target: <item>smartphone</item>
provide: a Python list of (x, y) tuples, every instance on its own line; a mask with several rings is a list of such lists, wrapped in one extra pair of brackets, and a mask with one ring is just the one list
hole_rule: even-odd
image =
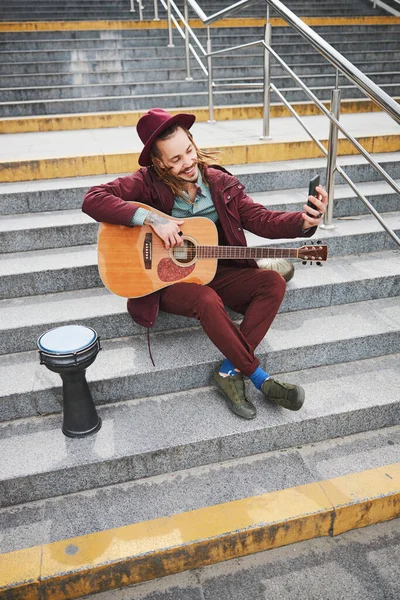
[[(312, 196), (317, 197), (316, 187), (319, 186), (320, 182), (320, 177), (321, 176), (317, 175), (310, 180), (309, 187), (308, 196)], [(307, 205), (316, 210), (319, 211), (319, 209), (312, 201), (308, 200)], [(315, 218), (315, 216), (310, 214), (311, 218)]]

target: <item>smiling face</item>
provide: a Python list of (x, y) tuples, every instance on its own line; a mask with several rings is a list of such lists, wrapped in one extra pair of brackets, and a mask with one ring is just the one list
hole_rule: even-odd
[(161, 168), (167, 169), (172, 176), (187, 184), (194, 183), (198, 180), (198, 176), (197, 153), (194, 145), (188, 136), (185, 130), (179, 126), (173, 133), (166, 138), (157, 140), (156, 145), (157, 156), (152, 160), (157, 161), (157, 165)]

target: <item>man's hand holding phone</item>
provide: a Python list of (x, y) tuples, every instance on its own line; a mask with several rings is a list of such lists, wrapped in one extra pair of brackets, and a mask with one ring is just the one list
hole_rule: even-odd
[(303, 220), (303, 230), (307, 230), (320, 224), (327, 207), (328, 199), (328, 194), (319, 184), (320, 178), (317, 174), (310, 182), (309, 187), (308, 202), (303, 207), (305, 212), (302, 213)]

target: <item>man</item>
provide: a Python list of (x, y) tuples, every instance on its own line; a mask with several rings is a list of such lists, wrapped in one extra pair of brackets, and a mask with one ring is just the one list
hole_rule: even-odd
[[(198, 149), (189, 130), (195, 121), (195, 115), (181, 114), (173, 116), (159, 108), (148, 111), (138, 122), (137, 130), (144, 147), (139, 158), (139, 164), (144, 167), (131, 175), (90, 189), (84, 199), (83, 210), (97, 221), (136, 227), (147, 223), (163, 241), (167, 249), (181, 244), (180, 227), (189, 216), (209, 217), (217, 226), (220, 245), (247, 246), (243, 229), (267, 238), (311, 237), (321, 221), (327, 205), (327, 194), (321, 187), (317, 188), (318, 198), (311, 197), (317, 210), (304, 206), (304, 213), (289, 213), (268, 210), (263, 206), (252, 201), (245, 193), (243, 185), (225, 169), (216, 165), (210, 166), (211, 154)], [(215, 383), (223, 394), (230, 409), (239, 416), (249, 419), (256, 417), (256, 408), (245, 396), (244, 375), (270, 400), (290, 410), (299, 410), (304, 402), (304, 390), (299, 386), (277, 381), (262, 369), (254, 351), (266, 334), (277, 313), (285, 292), (286, 282), (277, 271), (259, 269), (254, 260), (220, 260), (214, 280), (205, 286), (182, 281), (142, 298), (128, 300), (128, 311), (136, 322), (147, 327), (153, 327), (159, 310), (198, 319), (207, 335), (224, 356), (224, 360), (213, 376)], [(240, 328), (231, 321), (224, 306), (244, 315)], [(162, 217), (135, 205), (135, 200), (157, 209), (174, 218)]]

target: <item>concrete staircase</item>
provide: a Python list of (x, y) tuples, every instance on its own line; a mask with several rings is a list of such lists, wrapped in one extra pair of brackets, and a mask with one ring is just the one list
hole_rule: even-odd
[[(400, 354), (400, 264), (398, 250), (347, 187), (337, 183), (334, 232), (319, 232), (318, 237), (329, 244), (330, 261), (322, 269), (299, 265), (273, 328), (257, 352), (269, 371), (303, 384), (308, 398), (303, 412), (291, 414), (268, 404), (250, 388), (248, 394), (258, 407), (258, 419), (245, 423), (230, 413), (210, 382), (210, 373), (221, 358), (194, 321), (162, 314), (150, 339), (156, 367), (151, 367), (144, 330), (132, 323), (125, 310), (125, 301), (102, 289), (96, 266), (96, 225), (78, 210), (85, 190), (106, 176), (4, 184), (0, 190), (2, 255), (0, 264), (1, 364), (0, 436), (3, 460), (0, 488), (1, 551), (12, 557), (23, 549), (155, 519), (308, 483), (327, 477), (384, 465), (399, 457), (398, 440), (390, 459), (386, 452), (367, 452), (360, 463), (359, 452), (367, 443), (360, 432), (375, 431), (379, 441), (386, 437), (381, 428), (400, 426), (398, 397)], [(93, 326), (102, 337), (103, 350), (88, 371), (88, 379), (104, 425), (98, 434), (90, 439), (70, 440), (61, 435), (61, 394), (59, 377), (39, 365), (35, 342), (40, 333), (54, 326), (77, 323)], [(252, 197), (271, 208), (300, 210), (311, 175), (324, 172), (324, 160), (311, 160), (232, 166)], [(400, 230), (398, 197), (357, 157), (342, 157), (341, 162), (396, 231)], [(354, 450), (354, 459), (328, 473), (306, 467), (301, 453), (276, 451), (315, 444), (317, 456), (336, 451), (339, 436), (351, 436), (339, 443)], [(393, 178), (400, 180), (399, 153), (376, 156)], [(269, 243), (249, 235), (249, 244)], [(114, 581), (92, 591), (123, 585)]]
[[(126, 111), (145, 110), (158, 102), (167, 107), (198, 107), (208, 105), (207, 81), (199, 66), (192, 59), (192, 75), (195, 81), (185, 81), (185, 72), (183, 41), (175, 39), (176, 47), (167, 49), (167, 30), (149, 30), (3, 33), (0, 38), (0, 118)], [(315, 27), (321, 35), (393, 97), (400, 96), (400, 38), (398, 34), (399, 25)], [(262, 102), (262, 88), (239, 89), (237, 84), (262, 82), (262, 52), (260, 48), (251, 48), (214, 58), (215, 104), (221, 106), (258, 104)], [(273, 28), (273, 47), (279, 53), (321, 100), (328, 100), (335, 81), (334, 69), (298, 35), (289, 33), (282, 27)], [(214, 50), (263, 38), (262, 28), (213, 29)], [(305, 102), (306, 97), (279, 65), (273, 65), (272, 70), (273, 82), (289, 101)], [(362, 92), (353, 86), (343, 77), (340, 81), (343, 99), (362, 98)], [(196, 30), (198, 36), (205, 47), (206, 41), (204, 30)], [(279, 101), (273, 93), (272, 102)]]
[[(248, 394), (259, 410), (255, 421), (243, 421), (231, 414), (209, 378), (221, 358), (194, 320), (162, 314), (150, 336), (155, 368), (148, 355), (146, 331), (131, 321), (124, 300), (105, 291), (98, 276), (96, 249), (97, 225), (79, 210), (87, 188), (117, 177), (116, 169), (134, 168), (139, 146), (133, 129), (104, 131), (27, 133), (1, 136), (0, 169), (4, 182), (0, 187), (0, 506), (0, 599), (70, 600), (109, 590), (113, 599), (117, 588), (304, 539), (340, 534), (348, 529), (399, 516), (400, 472), (397, 464), (400, 454), (400, 271), (399, 250), (348, 187), (337, 178), (334, 211), (335, 230), (320, 230), (315, 238), (329, 245), (329, 261), (321, 268), (298, 264), (278, 317), (258, 353), (269, 372), (299, 383), (306, 388), (306, 404), (300, 413), (290, 413), (269, 404), (249, 386)], [(100, 29), (0, 33), (0, 112), (3, 124), (18, 117), (146, 109), (157, 104), (174, 108), (205, 105), (205, 83), (194, 69), (194, 82), (184, 82), (181, 43), (168, 50), (166, 31), (146, 28), (113, 30)], [(274, 119), (272, 143), (259, 143), (260, 122), (236, 121), (214, 125), (195, 123), (194, 133), (201, 146), (224, 146), (227, 156), (239, 157), (242, 145), (247, 148), (245, 158), (227, 166), (244, 183), (250, 196), (272, 209), (301, 211), (311, 176), (325, 173), (325, 159), (316, 158), (288, 119)], [(35, 341), (46, 329), (67, 324), (84, 324), (97, 329), (104, 347), (86, 374), (104, 426), (95, 436), (77, 440), (61, 435), (61, 378), (39, 364)], [(392, 95), (398, 95), (398, 25), (359, 25), (315, 27), (318, 31)], [(94, 3), (3, 4), (2, 20), (130, 19), (124, 3)], [(360, 157), (340, 155), (339, 162), (396, 232), (400, 233), (400, 199)], [(273, 43), (322, 98), (327, 98), (333, 77), (313, 52), (306, 55), (299, 37), (275, 26)], [(400, 181), (400, 149), (397, 130), (389, 127), (383, 115), (358, 115), (354, 134), (386, 152), (374, 156), (396, 181)], [(220, 83), (260, 77), (260, 55), (246, 52), (216, 64), (215, 75)], [(216, 46), (261, 37), (261, 27), (215, 29)], [(216, 92), (218, 105), (259, 103), (258, 92), (246, 93)], [(287, 3), (297, 14), (323, 15), (324, 3)], [(274, 81), (292, 99), (301, 99), (277, 67), (273, 67)], [(269, 241), (248, 234), (249, 245), (299, 246), (304, 241)], [(182, 593), (166, 591), (165, 599), (198, 598), (189, 585)], [(152, 588), (133, 587), (128, 598), (154, 598)], [(371, 14), (371, 6), (363, 2), (351, 4), (352, 14)], [(253, 5), (247, 16), (262, 16), (265, 6)], [(344, 90), (344, 97), (357, 98), (353, 89)], [(324, 137), (319, 121), (313, 127)], [(331, 11), (345, 9), (336, 3)]]
[[(130, 0), (115, 0), (111, 2), (104, 0), (69, 0), (65, 2), (58, 0), (41, 0), (37, 3), (33, 0), (9, 0), (2, 3), (0, 10), (0, 20), (7, 21), (53, 21), (108, 20), (112, 19), (125, 20), (139, 19), (138, 5), (135, 1), (135, 13), (130, 13)], [(340, 0), (333, 5), (327, 2), (321, 2), (315, 0), (306, 4), (300, 0), (287, 0), (286, 5), (297, 14), (301, 16), (315, 16), (382, 15), (387, 13), (379, 8), (374, 9), (372, 5), (362, 0), (352, 0), (351, 5), (344, 0)], [(243, 9), (242, 13), (247, 17), (264, 17), (266, 13), (266, 5), (263, 1)], [(233, 4), (228, 0), (218, 3), (211, 1), (199, 3), (207, 15)], [(143, 19), (150, 20), (154, 18), (153, 2), (143, 2)], [(179, 1), (175, 3), (182, 9), (184, 3)], [(164, 10), (160, 4), (159, 8), (160, 16)], [(190, 9), (190, 16), (194, 17), (195, 13)]]
[[(154, 22), (146, 12), (147, 24), (130, 22), (138, 13), (129, 13), (129, 2), (54, 3), (43, 0), (30, 6), (25, 3), (2, 6), (2, 18), (6, 20), (0, 36), (0, 132), (34, 131), (44, 127), (43, 118), (57, 115), (60, 128), (66, 125), (67, 118), (79, 116), (70, 127), (91, 127), (125, 125), (129, 113), (132, 125), (135, 112), (145, 110), (158, 103), (168, 108), (189, 107), (204, 107), (208, 105), (207, 80), (197, 62), (191, 58), (192, 81), (186, 81), (183, 39), (175, 32), (174, 37), (175, 48), (167, 48), (168, 38), (165, 21)], [(380, 12), (362, 0), (348, 4), (288, 2), (288, 6), (301, 16), (313, 15), (312, 25), (316, 31), (393, 97), (399, 97), (400, 50), (399, 24), (395, 17), (379, 17)], [(253, 85), (262, 83), (262, 49), (257, 47), (241, 50), (214, 58), (215, 105), (222, 108), (259, 106), (262, 101), (262, 89)], [(274, 26), (272, 42), (274, 48), (322, 101), (328, 101), (335, 81), (335, 70), (297, 34), (285, 27)], [(262, 38), (266, 3), (258, 3), (246, 8), (241, 19), (232, 19), (238, 27), (212, 27), (213, 50), (217, 50)], [(290, 102), (306, 103), (305, 111), (309, 110), (308, 100), (281, 66), (272, 62), (272, 80)], [(342, 98), (356, 101), (348, 110), (363, 110), (362, 92), (341, 77)], [(196, 34), (205, 48), (207, 34), (193, 21)], [(202, 7), (210, 13), (215, 9), (215, 3), (210, 2)], [(26, 10), (30, 17), (28, 23), (12, 24), (11, 20), (25, 21)], [(279, 107), (280, 101), (273, 93), (271, 101)], [(152, 4), (147, 2), (144, 11), (152, 11)], [(78, 21), (72, 29), (69, 20)], [(89, 114), (97, 117), (89, 122)], [(41, 18), (50, 22), (40, 24)], [(249, 82), (249, 88), (240, 87)]]

